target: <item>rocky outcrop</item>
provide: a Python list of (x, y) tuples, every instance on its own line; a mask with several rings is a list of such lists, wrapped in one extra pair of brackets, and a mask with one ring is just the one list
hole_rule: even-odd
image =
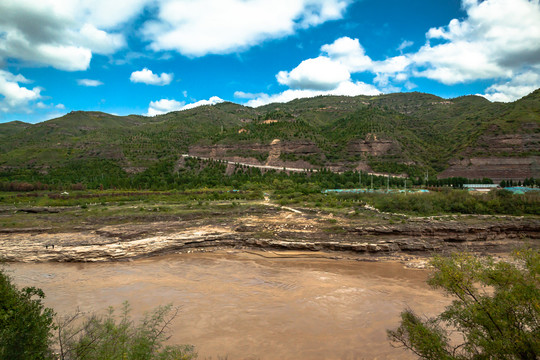
[(497, 182), (503, 180), (523, 180), (531, 177), (540, 178), (540, 159), (538, 155), (540, 140), (539, 123), (523, 123), (521, 129), (524, 133), (504, 134), (497, 134), (501, 130), (495, 125), (489, 128), (487, 133), (479, 137), (475, 144), (464, 151), (459, 159), (456, 158), (450, 161), (448, 168), (438, 175), (439, 178), (456, 177), (464, 177), (472, 179), (489, 178)]
[[(537, 123), (532, 123), (523, 125), (525, 133), (519, 134), (503, 134), (499, 135), (487, 134), (480, 137), (477, 142), (474, 149), (468, 151), (483, 152), (491, 154), (517, 154), (538, 151), (538, 145), (540, 141), (540, 133), (537, 132), (540, 127)], [(491, 131), (496, 132), (496, 128), (491, 129)]]
[(450, 167), (438, 175), (438, 178), (459, 177), (465, 177), (471, 179), (480, 179), (485, 177), (490, 178), (497, 182), (503, 180), (523, 180), (531, 177), (540, 178), (540, 157), (536, 156), (529, 156), (527, 157), (488, 157), (466, 158), (462, 160), (455, 159), (450, 162)]
[[(352, 227), (322, 228), (300, 222), (282, 223), (263, 222), (255, 224), (243, 223), (232, 226), (206, 226), (180, 229), (173, 223), (156, 223), (150, 226), (154, 231), (150, 233), (143, 229), (149, 227), (138, 225), (108, 226), (95, 230), (52, 234), (39, 231), (27, 231), (0, 233), (0, 258), (6, 261), (39, 262), (47, 261), (66, 262), (87, 262), (125, 260), (177, 252), (203, 251), (224, 248), (289, 250), (343, 252), (370, 255), (429, 254), (433, 252), (441, 253), (458, 250), (468, 250), (486, 253), (506, 252), (525, 243), (531, 246), (540, 247), (540, 220), (514, 219), (510, 221), (499, 221), (495, 223), (468, 225), (458, 222), (435, 222), (431, 221), (411, 222), (405, 224)], [(287, 219), (296, 216), (302, 215), (288, 214)], [(176, 226), (176, 230), (165, 233)]]
[(400, 147), (398, 143), (392, 140), (388, 139), (380, 139), (374, 136), (375, 135), (369, 135), (363, 140), (359, 139), (351, 141), (347, 146), (346, 151), (349, 156), (359, 155), (366, 156), (377, 156), (394, 154), (398, 154), (400, 151)]
[[(365, 171), (371, 171), (366, 160), (371, 156), (376, 156), (398, 155), (402, 152), (398, 143), (392, 140), (378, 138), (372, 134), (368, 134), (365, 139), (353, 140), (345, 146), (345, 159), (356, 158), (365, 159), (352, 164), (346, 160), (331, 163), (327, 162), (324, 152), (314, 143), (307, 141), (284, 141), (276, 138), (268, 144), (255, 143), (251, 144), (240, 143), (235, 144), (198, 145), (189, 147), (189, 156), (208, 158), (253, 165), (260, 165), (307, 169), (313, 169), (320, 168), (323, 162), (328, 169), (335, 171), (344, 171), (353, 168)], [(261, 161), (255, 155), (267, 155), (266, 161)], [(310, 158), (318, 159), (317, 165), (308, 162)], [(296, 160), (286, 160), (291, 158)]]
[[(261, 144), (257, 143), (249, 144), (220, 144), (208, 146), (191, 146), (189, 149), (189, 155), (194, 157), (209, 158), (254, 165), (260, 165), (308, 169), (316, 168), (318, 167), (302, 159), (302, 157), (310, 156), (314, 155), (321, 156), (322, 152), (314, 143), (297, 141), (293, 142), (282, 141), (279, 139), (275, 139), (268, 144)], [(286, 161), (281, 158), (281, 154), (293, 154), (300, 160), (292, 161)], [(257, 155), (267, 155), (266, 159), (262, 161), (254, 156)]]
[(90, 262), (131, 259), (146, 256), (150, 256), (203, 247), (234, 246), (234, 234), (220, 229), (203, 228), (203, 229), (191, 229), (173, 234), (152, 236), (135, 239), (124, 240), (118, 237), (112, 237), (94, 232), (86, 233), (36, 234), (29, 236), (22, 234), (18, 236), (0, 236), (0, 257), (5, 261), (40, 262), (46, 261), (67, 262)]

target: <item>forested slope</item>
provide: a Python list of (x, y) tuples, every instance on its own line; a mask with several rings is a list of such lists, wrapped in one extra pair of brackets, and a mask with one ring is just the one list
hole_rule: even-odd
[(184, 154), (189, 153), (218, 159), (243, 160), (250, 163), (309, 168), (327, 168), (340, 171), (361, 170), (418, 176), (426, 172), (450, 176), (480, 177), (502, 174), (500, 178), (511, 178), (515, 172), (512, 165), (520, 169), (513, 178), (539, 177), (538, 160), (540, 153), (540, 89), (513, 103), (492, 103), (481, 97), (471, 96), (448, 99), (421, 93), (398, 93), (370, 97), (366, 96), (349, 97), (329, 96), (295, 100), (288, 103), (276, 103), (257, 108), (251, 108), (228, 102), (150, 117), (136, 115), (116, 116), (99, 112), (72, 112), (62, 117), (33, 125), (21, 122), (0, 123), (0, 167), (5, 173), (22, 169), (48, 173), (55, 169), (105, 160), (126, 172), (140, 172), (164, 160), (174, 163)]

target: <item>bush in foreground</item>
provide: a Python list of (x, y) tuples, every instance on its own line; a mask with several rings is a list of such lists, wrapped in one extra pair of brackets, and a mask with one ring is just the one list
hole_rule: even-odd
[[(169, 326), (178, 314), (178, 309), (174, 309), (171, 305), (158, 307), (137, 323), (131, 319), (128, 302), (124, 303), (121, 314), (117, 317), (112, 307), (104, 316), (94, 314), (86, 317), (79, 312), (54, 323), (54, 310), (44, 307), (42, 300), (45, 296), (42, 290), (32, 287), (19, 290), (7, 275), (0, 270), (0, 359), (19, 360), (47, 360), (51, 359), (72, 360), (108, 360), (112, 359), (147, 360), (189, 360), (197, 358), (192, 346), (184, 345), (163, 345), (169, 338), (168, 334)], [(56, 331), (56, 342), (53, 340)]]
[(60, 350), (60, 360), (98, 360), (119, 359), (142, 360), (193, 360), (196, 356), (192, 346), (182, 345), (163, 345), (164, 341), (170, 338), (167, 334), (169, 326), (178, 313), (178, 309), (173, 309), (171, 305), (161, 306), (145, 316), (140, 322), (136, 323), (131, 319), (129, 305), (126, 301), (118, 318), (113, 308), (110, 308), (105, 316), (93, 315), (80, 321), (81, 314), (77, 313), (61, 321), (58, 328), (58, 342)]
[(496, 263), (491, 259), (478, 258), (470, 254), (456, 254), (451, 257), (435, 257), (431, 262), (436, 270), (427, 282), (435, 288), (442, 289), (456, 300), (435, 318), (422, 319), (410, 310), (405, 310), (401, 315), (401, 324), (397, 329), (388, 331), (388, 336), (393, 345), (409, 349), (422, 359), (442, 360), (465, 359), (540, 359), (540, 253), (537, 249), (515, 252), (514, 263), (502, 262)]
[(46, 359), (53, 359), (53, 354), (51, 350), (54, 313), (52, 309), (44, 307), (42, 300), (45, 294), (39, 289), (29, 287), (19, 290), (12, 284), (10, 278), (0, 270), (0, 359), (21, 360)]

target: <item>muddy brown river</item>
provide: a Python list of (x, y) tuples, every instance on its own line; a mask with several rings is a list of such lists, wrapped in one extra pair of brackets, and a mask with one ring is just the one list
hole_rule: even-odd
[(7, 270), (19, 286), (38, 286), (46, 292), (45, 304), (60, 313), (72, 312), (78, 307), (83, 311), (102, 311), (110, 305), (117, 307), (127, 300), (131, 303), (135, 317), (162, 304), (172, 303), (182, 308), (173, 325), (171, 343), (195, 344), (200, 359), (224, 357), (235, 359), (379, 359), (414, 358), (410, 353), (391, 347), (386, 338), (386, 329), (397, 327), (400, 311), (408, 306), (420, 313), (431, 315), (441, 311), (449, 301), (439, 292), (431, 290), (425, 283), (427, 271), (407, 269), (400, 263), (305, 258), (305, 254), (292, 253), (286, 258), (266, 258), (270, 253), (241, 253), (224, 252), (218, 253), (172, 255), (125, 262), (91, 263), (15, 263), (7, 265)]

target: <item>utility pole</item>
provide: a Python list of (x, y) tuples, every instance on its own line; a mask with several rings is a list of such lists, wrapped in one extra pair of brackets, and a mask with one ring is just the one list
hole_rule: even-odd
[(373, 174), (371, 174), (371, 189), (373, 192)]
[(407, 190), (406, 186), (407, 182), (407, 179), (405, 179), (404, 183), (405, 185), (404, 186), (405, 196), (407, 194)]

